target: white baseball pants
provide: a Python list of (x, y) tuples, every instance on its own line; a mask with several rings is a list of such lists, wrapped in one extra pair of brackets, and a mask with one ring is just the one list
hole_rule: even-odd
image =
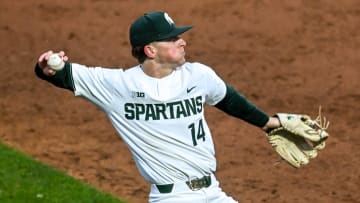
[(185, 182), (181, 183), (175, 183), (173, 187), (172, 192), (168, 193), (160, 193), (156, 185), (152, 184), (151, 189), (149, 196), (149, 203), (238, 203), (234, 199), (228, 196), (223, 192), (219, 186), (219, 182), (216, 179), (214, 175), (211, 175), (211, 184), (209, 187), (198, 190), (192, 191)]

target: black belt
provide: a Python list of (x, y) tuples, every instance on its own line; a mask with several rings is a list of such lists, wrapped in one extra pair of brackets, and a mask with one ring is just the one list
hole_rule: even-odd
[[(205, 177), (190, 180), (185, 182), (190, 189), (195, 191), (205, 187), (207, 188), (208, 187), (211, 185), (211, 176), (203, 176)], [(173, 188), (174, 184), (166, 184), (164, 185), (156, 185), (160, 193), (171, 193), (171, 192)]]

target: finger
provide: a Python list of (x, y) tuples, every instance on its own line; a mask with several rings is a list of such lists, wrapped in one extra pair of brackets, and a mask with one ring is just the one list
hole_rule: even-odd
[(50, 76), (55, 75), (56, 71), (48, 67), (45, 67), (43, 70), (43, 71), (45, 75), (49, 75)]
[(64, 51), (60, 51), (58, 54), (63, 60), (64, 61), (68, 61), (68, 55), (67, 57)]
[(65, 52), (64, 51), (60, 51), (58, 54), (59, 56), (64, 57), (65, 56)]
[(38, 60), (38, 64), (42, 70), (43, 69), (46, 68), (47, 64), (47, 61), (49, 57), (53, 52), (54, 51), (49, 50), (51, 51), (48, 51), (44, 53), (40, 56)]
[(48, 51), (44, 53), (39, 57), (38, 62), (41, 63), (45, 60), (47, 60), (49, 55), (50, 55), (54, 52), (51, 50), (49, 51)]
[(49, 58), (54, 52), (51, 50), (49, 51), (45, 54), (44, 60), (45, 58), (46, 62)]
[(49, 68), (48, 73), (50, 75), (55, 75), (56, 71), (54, 70)]

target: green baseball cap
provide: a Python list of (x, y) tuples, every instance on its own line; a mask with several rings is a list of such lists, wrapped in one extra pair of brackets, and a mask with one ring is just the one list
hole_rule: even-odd
[(152, 42), (161, 40), (177, 36), (187, 31), (193, 27), (189, 26), (176, 27), (174, 22), (166, 12), (155, 11), (157, 12), (144, 13), (144, 15), (135, 20), (132, 24), (130, 28), (130, 42), (133, 47), (138, 46), (143, 46)]

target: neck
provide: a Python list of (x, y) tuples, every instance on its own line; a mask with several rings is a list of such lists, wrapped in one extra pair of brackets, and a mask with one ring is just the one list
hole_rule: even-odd
[(145, 60), (145, 61), (141, 66), (144, 73), (152, 77), (157, 78), (161, 78), (165, 77), (169, 75), (174, 71), (177, 66), (172, 65), (168, 64), (163, 64), (155, 63), (154, 61), (150, 60)]

